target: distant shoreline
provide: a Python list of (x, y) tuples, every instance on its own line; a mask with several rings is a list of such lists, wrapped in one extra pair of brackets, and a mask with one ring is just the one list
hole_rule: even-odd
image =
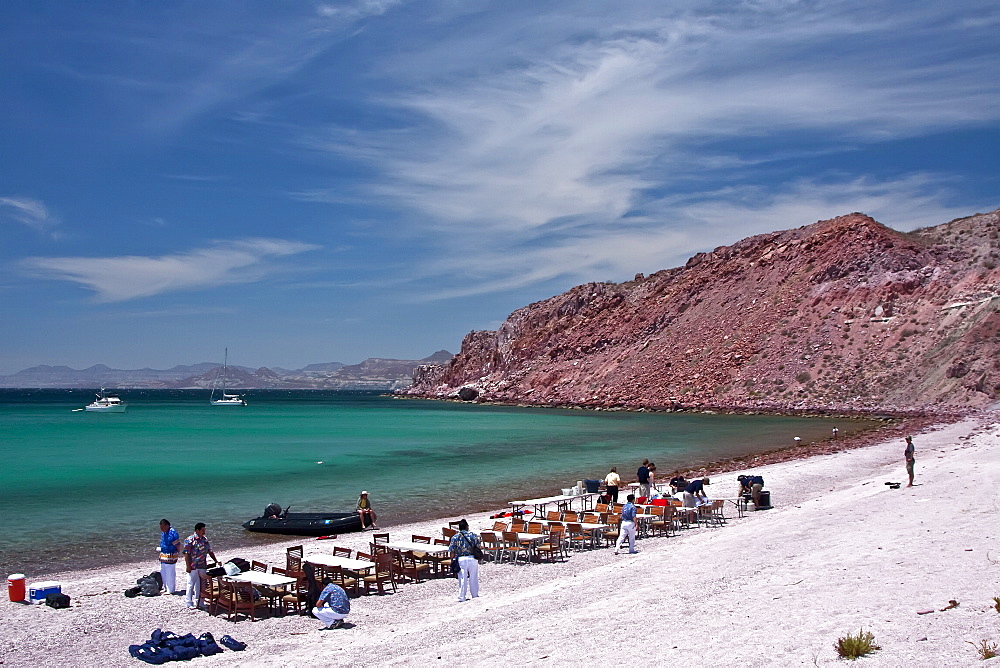
[(891, 438), (890, 430), (898, 432), (900, 437), (955, 423), (980, 411), (890, 410), (869, 410), (865, 409), (845, 410), (814, 408), (777, 408), (771, 409), (744, 407), (624, 407), (610, 408), (573, 404), (549, 405), (487, 401), (464, 401), (458, 398), (392, 394), (392, 398), (425, 400), (525, 408), (580, 410), (589, 410), (597, 412), (640, 412), (718, 414), (803, 417), (842, 418), (848, 420), (877, 420), (884, 424), (852, 434), (773, 450), (754, 452), (744, 456), (713, 460), (701, 466), (675, 469), (667, 473), (661, 473), (660, 478), (682, 475), (689, 477), (748, 470), (756, 467), (802, 459), (865, 447)]

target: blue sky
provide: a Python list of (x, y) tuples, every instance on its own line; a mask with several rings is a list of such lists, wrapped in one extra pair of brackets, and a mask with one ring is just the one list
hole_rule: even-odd
[(621, 280), (682, 264), (692, 254), (753, 235), (861, 210), (893, 228), (909, 230), (1000, 206), (1000, 47), (1000, 7), (994, 2), (772, 2), (381, 0), (342, 2), (59, 2), (11, 0), (0, 4), (0, 374), (39, 364), (159, 368), (219, 359), (225, 346), (236, 365), (296, 368), (313, 362), (357, 362), (369, 356), (419, 358), (445, 347), (455, 353), (468, 330), (495, 328), (515, 309), (588, 281)]

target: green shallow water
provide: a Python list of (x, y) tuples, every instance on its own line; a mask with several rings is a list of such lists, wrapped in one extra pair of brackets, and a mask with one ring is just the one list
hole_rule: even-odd
[(392, 398), (369, 393), (283, 391), (253, 391), (247, 407), (210, 407), (204, 392), (131, 390), (120, 394), (130, 403), (125, 414), (71, 412), (92, 400), (91, 391), (0, 390), (0, 488), (6, 511), (0, 515), (0, 573), (24, 571), (34, 576), (66, 568), (81, 568), (151, 556), (158, 539), (157, 520), (167, 516), (184, 536), (197, 521), (205, 521), (216, 550), (275, 539), (246, 533), (239, 525), (272, 501), (297, 510), (353, 510), (359, 490), (369, 489), (382, 526), (411, 520), (497, 507), (512, 499), (551, 494), (584, 478), (601, 478), (613, 464), (630, 476), (645, 456), (655, 461), (661, 474), (680, 467), (789, 445), (796, 434), (806, 441), (825, 439), (836, 425), (845, 436), (872, 423), (829, 418), (597, 412), (484, 406)]

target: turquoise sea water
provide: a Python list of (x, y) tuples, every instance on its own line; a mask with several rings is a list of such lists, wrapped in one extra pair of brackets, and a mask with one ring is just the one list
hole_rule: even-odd
[(206, 522), (214, 545), (221, 550), (241, 544), (276, 540), (244, 532), (240, 524), (273, 502), (299, 510), (353, 510), (360, 489), (368, 489), (383, 527), (404, 521), (499, 507), (509, 500), (551, 494), (584, 478), (600, 478), (615, 464), (627, 478), (645, 456), (656, 462), (661, 475), (675, 468), (789, 445), (796, 434), (806, 441), (826, 439), (834, 425), (845, 435), (870, 423), (822, 418), (601, 412), (485, 406), (393, 398), (371, 393), (287, 391), (253, 391), (247, 407), (210, 407), (205, 392), (129, 390), (120, 395), (130, 403), (125, 414), (72, 412), (93, 399), (90, 390), (0, 390), (0, 500), (0, 573), (25, 571), (32, 575), (152, 556), (161, 516), (170, 519), (184, 537), (198, 520)]

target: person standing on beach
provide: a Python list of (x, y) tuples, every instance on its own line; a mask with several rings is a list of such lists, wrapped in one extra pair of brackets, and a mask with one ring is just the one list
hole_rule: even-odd
[(466, 601), (467, 591), (473, 599), (478, 597), (479, 588), (478, 577), (479, 564), (478, 560), (473, 554), (473, 546), (479, 547), (480, 538), (470, 531), (468, 521), (463, 518), (458, 525), (458, 530), (451, 538), (449, 544), (449, 552), (453, 557), (458, 559), (458, 581), (459, 585), (458, 602)]
[(158, 550), (159, 554), (160, 570), (163, 587), (168, 594), (174, 594), (176, 590), (176, 566), (180, 553), (180, 539), (178, 534), (167, 519), (161, 519), (159, 525), (161, 533), (161, 539)]
[(649, 460), (645, 458), (637, 471), (637, 480), (639, 484), (638, 492), (638, 496), (649, 497), (649, 467), (648, 469)]
[(363, 529), (370, 526), (373, 529), (377, 529), (376, 521), (377, 517), (368, 498), (368, 491), (362, 491), (357, 502), (357, 510)]
[(188, 576), (185, 601), (188, 609), (195, 609), (200, 596), (201, 581), (200, 576), (206, 573), (208, 566), (207, 556), (211, 557), (214, 563), (219, 563), (206, 536), (206, 523), (198, 522), (194, 528), (195, 532), (185, 540), (183, 548)]
[(620, 534), (614, 552), (616, 556), (619, 552), (627, 536), (629, 545), (629, 553), (634, 554), (638, 552), (635, 550), (636, 530), (636, 519), (637, 509), (634, 503), (636, 498), (634, 494), (627, 495), (627, 503), (623, 506), (621, 514)]
[(616, 467), (611, 467), (609, 474), (606, 476), (605, 481), (607, 493), (611, 498), (613, 504), (618, 502), (618, 494), (621, 483), (620, 477), (617, 471)]
[(909, 477), (909, 481), (907, 487), (912, 487), (914, 478), (915, 450), (912, 440), (912, 436), (906, 436), (905, 439), (907, 445), (904, 451), (904, 456), (906, 464), (906, 469)]
[(650, 462), (647, 467), (649, 472), (648, 481), (649, 492), (646, 496), (646, 500), (647, 504), (652, 495), (657, 493), (655, 478), (656, 472), (656, 467), (655, 463)]
[(331, 578), (325, 576), (322, 581), (324, 588), (320, 594), (312, 614), (325, 624), (322, 630), (330, 630), (338, 628), (343, 624), (343, 620), (350, 611), (350, 600), (345, 590), (333, 582)]

